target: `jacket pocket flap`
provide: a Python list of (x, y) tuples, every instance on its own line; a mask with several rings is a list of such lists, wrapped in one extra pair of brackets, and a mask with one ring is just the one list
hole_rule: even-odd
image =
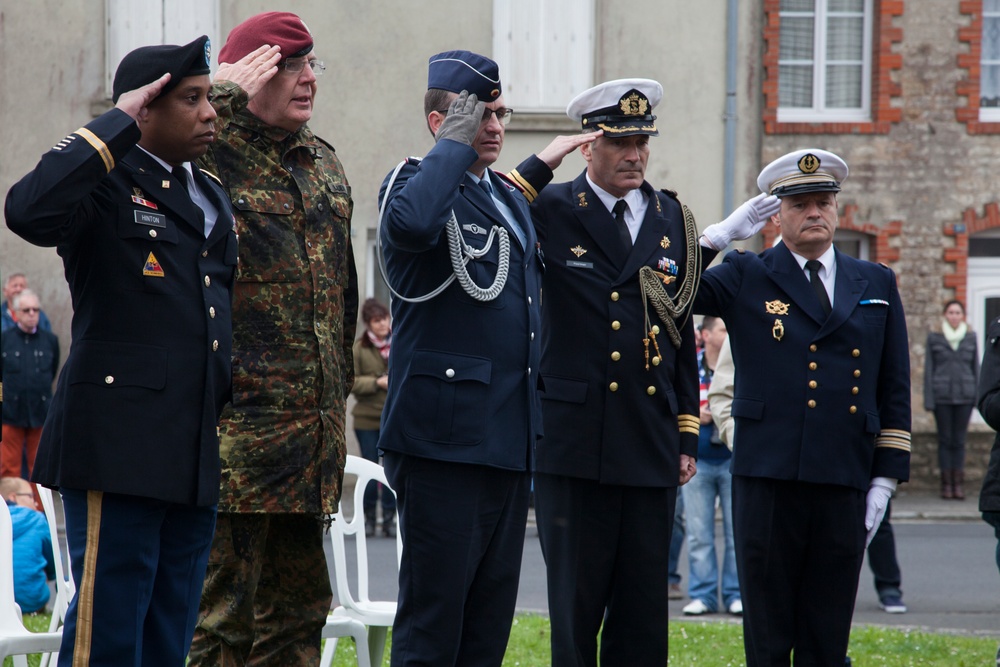
[(580, 404), (585, 402), (587, 393), (588, 383), (584, 381), (573, 379), (551, 376), (542, 376), (542, 398)]
[(421, 375), (434, 377), (445, 382), (476, 381), (485, 384), (490, 384), (492, 363), (488, 359), (431, 351), (416, 351), (410, 369), (411, 376)]
[(167, 350), (161, 347), (117, 342), (95, 341), (74, 341), (73, 360), (69, 367), (69, 384), (95, 384), (110, 387), (135, 386), (158, 390), (163, 389), (166, 383)]
[(295, 202), (293, 197), (290, 193), (279, 190), (266, 190), (248, 189), (242, 190), (232, 189), (231, 194), (231, 200), (234, 208), (243, 211), (271, 214), (284, 215), (292, 214), (295, 210)]
[(731, 413), (733, 417), (741, 417), (756, 420), (762, 419), (764, 410), (764, 402), (759, 400), (742, 398), (734, 398), (732, 405)]

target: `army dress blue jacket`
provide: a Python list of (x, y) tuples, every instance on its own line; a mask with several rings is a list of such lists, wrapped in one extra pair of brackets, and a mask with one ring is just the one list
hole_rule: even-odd
[[(540, 283), (543, 266), (524, 195), (487, 168), (494, 191), (511, 209), (528, 241), (523, 247), (488, 195), (465, 173), (478, 158), (474, 148), (449, 139), (439, 141), (422, 161), (410, 160), (401, 170), (388, 194), (386, 178), (378, 199), (389, 197), (380, 231), (390, 286), (406, 297), (421, 297), (439, 286), (452, 274), (445, 226), (453, 210), (466, 243), (475, 248), (484, 248), (490, 228), (497, 226), (508, 230), (510, 242), (509, 277), (499, 297), (486, 303), (471, 298), (455, 280), (441, 295), (422, 303), (408, 303), (396, 297), (392, 300), (393, 341), (389, 364), (389, 387), (381, 424), (379, 449), (444, 461), (479, 464), (510, 470), (529, 470), (531, 449), (542, 428), (537, 386), (540, 351)], [(470, 276), (480, 288), (491, 285), (498, 269), (498, 243), (496, 239), (489, 253), (467, 265)]]
[[(622, 247), (612, 215), (587, 182), (585, 171), (572, 182), (549, 185), (532, 203), (532, 214), (547, 266), (543, 288), (543, 314), (541, 392), (545, 436), (536, 447), (537, 471), (629, 486), (676, 487), (679, 481), (679, 454), (697, 457), (699, 389), (693, 322), (689, 316), (680, 320), (681, 347), (675, 348), (652, 304), (643, 304), (638, 271), (645, 266), (666, 277), (665, 291), (673, 297), (685, 276), (686, 247), (682, 207), (676, 197), (655, 190), (645, 181), (640, 189), (649, 198), (646, 214), (630, 252)], [(647, 312), (650, 325), (658, 326), (659, 363), (646, 364)], [(516, 171), (531, 182), (533, 170), (526, 160)], [(657, 347), (649, 342), (649, 360), (656, 356)]]
[(881, 476), (906, 481), (909, 475), (911, 421), (909, 351), (905, 318), (894, 275), (888, 267), (855, 259), (836, 250), (836, 278), (832, 312), (826, 317), (806, 275), (783, 242), (761, 253), (729, 252), (721, 265), (706, 270), (695, 303), (695, 312), (722, 317), (727, 325), (736, 371), (732, 414), (735, 424), (732, 472), (737, 475), (840, 485), (866, 491), (872, 478)]
[(33, 245), (58, 248), (73, 302), (72, 345), (45, 423), (32, 478), (45, 486), (126, 494), (205, 507), (217, 503), (219, 493), (218, 418), (231, 393), (231, 298), (238, 251), (230, 206), (219, 185), (195, 169), (195, 182), (218, 209), (218, 218), (207, 240), (204, 231), (204, 215), (175, 178), (136, 144), (141, 134), (132, 117), (114, 108), (62, 140), (6, 195), (5, 216), (10, 229)]

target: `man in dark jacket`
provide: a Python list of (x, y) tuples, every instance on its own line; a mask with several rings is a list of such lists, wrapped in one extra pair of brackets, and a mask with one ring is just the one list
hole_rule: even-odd
[(60, 664), (126, 665), (131, 664), (184, 665), (193, 630), (214, 527), (219, 488), (218, 418), (231, 393), (231, 298), (238, 250), (231, 209), (220, 185), (190, 164), (213, 142), (215, 112), (209, 101), (209, 39), (203, 36), (184, 46), (147, 46), (126, 54), (116, 73), (113, 88), (115, 107), (59, 142), (7, 195), (5, 214), (10, 229), (34, 245), (57, 247), (73, 300), (73, 343), (44, 427), (32, 480), (61, 491), (73, 574), (78, 591), (69, 606), (62, 637)]
[(42, 329), (39, 322), (41, 311), (38, 297), (29, 290), (25, 289), (14, 297), (12, 305), (18, 316), (15, 326), (5, 331), (2, 338), (2, 355), (4, 360), (7, 400), (3, 405), (2, 445), (0, 449), (0, 477), (21, 477), (23, 460), (26, 454), (28, 473), (33, 468), (43, 424), (48, 410), (60, 355), (58, 338), (50, 332)]

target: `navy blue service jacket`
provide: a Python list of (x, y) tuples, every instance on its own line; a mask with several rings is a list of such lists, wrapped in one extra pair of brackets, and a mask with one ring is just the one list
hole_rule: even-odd
[(784, 243), (760, 253), (729, 252), (721, 265), (705, 271), (695, 303), (696, 312), (722, 317), (727, 325), (736, 369), (732, 414), (735, 419), (733, 473), (746, 476), (842, 485), (865, 491), (876, 475), (906, 481), (909, 474), (911, 418), (909, 352), (905, 317), (892, 270), (836, 252), (837, 268), (832, 312), (827, 318), (806, 276)]
[[(613, 217), (589, 185), (584, 171), (572, 182), (550, 185), (533, 201), (531, 209), (547, 267), (543, 288), (543, 316), (541, 376), (544, 437), (536, 449), (538, 471), (620, 485), (670, 487), (679, 485), (679, 454), (697, 456), (699, 389), (693, 324), (690, 317), (682, 318), (680, 349), (675, 348), (653, 306), (644, 307), (638, 275), (644, 265), (666, 276), (674, 266), (678, 271), (664, 288), (673, 297), (684, 278), (686, 250), (682, 207), (676, 198), (643, 183), (641, 189), (649, 199), (646, 213), (630, 253), (621, 245)], [(651, 325), (657, 325), (660, 363), (646, 367), (646, 314)], [(516, 170), (524, 177), (533, 170), (526, 161)], [(656, 347), (650, 342), (649, 357), (656, 357)]]
[[(404, 296), (419, 297), (438, 287), (452, 274), (445, 225), (454, 210), (465, 242), (475, 248), (484, 248), (490, 229), (497, 225), (509, 231), (511, 252), (508, 280), (498, 299), (484, 303), (473, 299), (455, 281), (439, 296), (423, 303), (407, 303), (397, 298), (392, 300), (393, 340), (389, 364), (389, 387), (381, 425), (379, 449), (444, 461), (479, 464), (512, 470), (529, 469), (531, 448), (542, 429), (537, 390), (541, 335), (539, 301), (543, 266), (524, 195), (490, 170), (486, 171), (494, 190), (513, 212), (527, 239), (524, 249), (490, 198), (466, 173), (478, 158), (474, 148), (451, 140), (440, 140), (421, 162), (412, 160), (401, 169), (390, 193), (386, 194), (387, 177), (378, 198), (389, 197), (380, 231), (390, 285)], [(498, 242), (484, 257), (468, 264), (469, 275), (481, 288), (492, 284), (498, 265)]]
[(46, 486), (120, 493), (186, 504), (213, 505), (219, 495), (218, 416), (231, 395), (231, 297), (238, 252), (231, 208), (220, 186), (195, 169), (196, 183), (218, 208), (218, 219), (208, 239), (204, 234), (204, 215), (175, 178), (136, 145), (141, 133), (132, 118), (115, 108), (70, 135), (43, 156), (37, 167), (9, 190), (4, 211), (9, 229), (36, 246), (55, 246), (63, 262), (73, 304), (72, 345), (44, 427), (32, 479)]

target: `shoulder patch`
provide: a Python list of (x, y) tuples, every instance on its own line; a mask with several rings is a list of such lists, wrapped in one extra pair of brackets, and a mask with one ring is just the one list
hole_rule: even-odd
[(222, 182), (220, 178), (214, 174), (204, 169), (200, 169), (200, 172), (215, 182), (221, 187), (224, 187)]

